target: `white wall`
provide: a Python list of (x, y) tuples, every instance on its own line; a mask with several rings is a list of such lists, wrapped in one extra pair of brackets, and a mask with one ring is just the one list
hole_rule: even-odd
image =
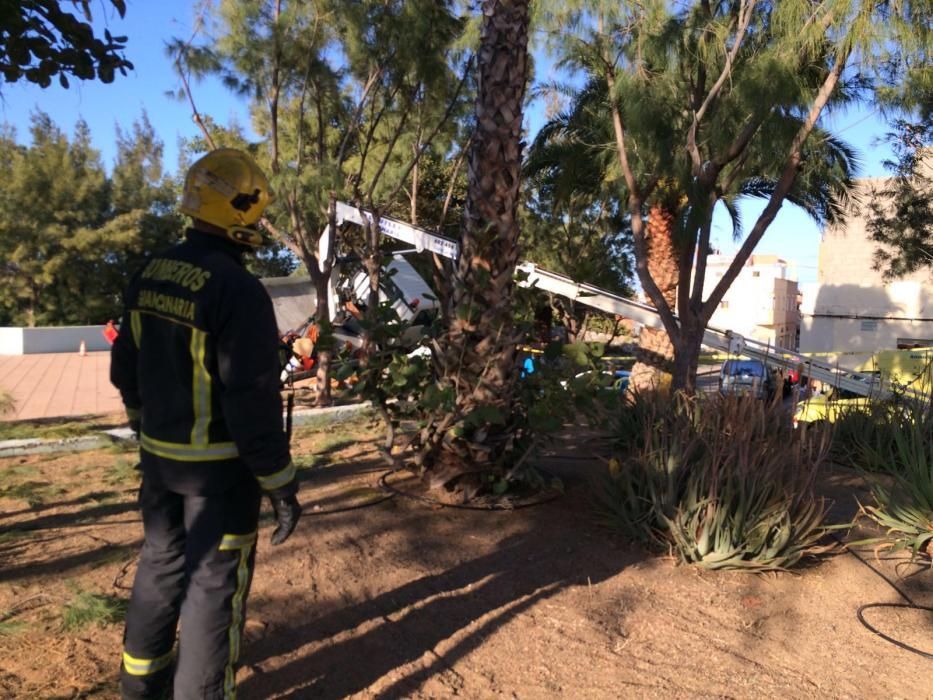
[(800, 351), (805, 352), (870, 352), (896, 349), (899, 338), (928, 339), (933, 340), (933, 289), (930, 285), (912, 280), (900, 280), (886, 285), (830, 284), (804, 284), (803, 295)]
[(48, 353), (74, 353), (78, 352), (81, 341), (85, 341), (87, 351), (102, 351), (110, 349), (110, 345), (102, 335), (103, 325), (87, 326), (20, 328), (12, 327), (0, 328), (0, 354), (9, 355)]
[(23, 329), (15, 327), (0, 327), (0, 355), (23, 355)]

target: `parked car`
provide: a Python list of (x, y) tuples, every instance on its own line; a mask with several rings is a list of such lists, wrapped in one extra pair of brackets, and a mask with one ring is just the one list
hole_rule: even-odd
[(760, 360), (749, 359), (751, 360), (730, 359), (725, 361), (721, 367), (719, 379), (719, 392), (723, 395), (746, 395), (761, 399), (770, 399), (774, 392), (774, 380), (771, 372), (765, 363)]

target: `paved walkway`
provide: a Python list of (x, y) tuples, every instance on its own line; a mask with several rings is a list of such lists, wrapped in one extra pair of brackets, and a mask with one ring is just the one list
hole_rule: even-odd
[(13, 394), (16, 402), (15, 412), (2, 416), (1, 420), (15, 420), (107, 414), (123, 411), (119, 393), (109, 382), (110, 352), (89, 352), (85, 357), (76, 353), (34, 354), (18, 356), (0, 356), (0, 388)]

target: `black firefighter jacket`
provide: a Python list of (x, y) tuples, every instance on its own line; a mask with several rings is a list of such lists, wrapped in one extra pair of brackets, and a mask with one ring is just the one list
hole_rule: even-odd
[(152, 259), (133, 277), (126, 294), (123, 321), (112, 350), (111, 381), (119, 390), (131, 420), (138, 411), (141, 422), (141, 459), (143, 470), (172, 491), (190, 495), (207, 495), (223, 491), (245, 478), (256, 478), (265, 491), (292, 490), (295, 473), (282, 423), (277, 330), (271, 300), (261, 283), (245, 269), (237, 246), (223, 238), (188, 229), (185, 241)]

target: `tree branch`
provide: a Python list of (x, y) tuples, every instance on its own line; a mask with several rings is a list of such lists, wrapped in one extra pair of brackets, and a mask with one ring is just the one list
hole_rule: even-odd
[(362, 114), (370, 92), (383, 72), (382, 67), (377, 67), (370, 75), (355, 109), (353, 118), (347, 131), (335, 155), (335, 160), (338, 165), (342, 164), (346, 154), (346, 149), (351, 134), (360, 126)]
[(463, 73), (453, 95), (449, 101), (444, 113), (426, 139), (423, 140), (417, 152), (403, 172), (399, 180), (399, 184), (386, 200), (391, 201), (399, 191), (399, 187), (403, 184), (412, 170), (419, 161), (428, 147), (436, 137), (440, 130), (448, 121), (451, 116), (460, 96), (462, 89), (466, 82), (473, 63), (473, 58), (472, 56), (464, 67)]
[(630, 197), (639, 195), (638, 188), (633, 172), (628, 161), (626, 149), (624, 124), (614, 95), (615, 90), (614, 67), (608, 66), (606, 75), (614, 132), (618, 155), (624, 178), (630, 193)]
[(472, 141), (472, 133), (463, 148), (462, 148), (455, 161), (449, 184), (447, 190), (441, 215), (440, 220), (436, 228), (440, 233), (443, 229), (453, 196), (453, 192), (456, 184), (457, 177), (462, 166), (469, 148)]
[(827, 75), (815, 98), (806, 118), (799, 128), (789, 149), (788, 156), (784, 169), (766, 206), (727, 270), (704, 304), (702, 310), (702, 317), (704, 324), (708, 322), (716, 308), (761, 239), (778, 212), (795, 181), (802, 159), (802, 147), (813, 130), (820, 115), (837, 85), (842, 72), (846, 65), (850, 51), (847, 49), (842, 52)]
[(203, 120), (194, 100), (188, 79), (186, 70), (182, 63), (182, 58), (190, 48), (196, 36), (200, 33), (202, 24), (202, 19), (199, 15), (195, 22), (194, 28), (190, 37), (176, 57), (175, 65), (182, 83), (192, 111), (192, 118), (195, 123), (200, 129), (211, 149), (216, 149), (216, 145), (212, 137)]
[(718, 193), (710, 191), (708, 195), (707, 205), (708, 209), (704, 214), (699, 240), (696, 247), (696, 254), (697, 260), (694, 274), (692, 290), (690, 297), (691, 301), (691, 309), (696, 308), (702, 309), (702, 296), (705, 279), (709, 246), (714, 208), (718, 200)]
[(757, 0), (741, 0), (738, 27), (733, 45), (726, 55), (726, 60), (722, 72), (707, 94), (699, 109), (694, 111), (693, 119), (687, 137), (687, 148), (693, 161), (695, 169), (698, 173), (702, 165), (702, 160), (697, 143), (697, 134), (699, 125), (713, 101), (717, 99), (726, 81), (731, 75), (733, 63), (742, 45)]

